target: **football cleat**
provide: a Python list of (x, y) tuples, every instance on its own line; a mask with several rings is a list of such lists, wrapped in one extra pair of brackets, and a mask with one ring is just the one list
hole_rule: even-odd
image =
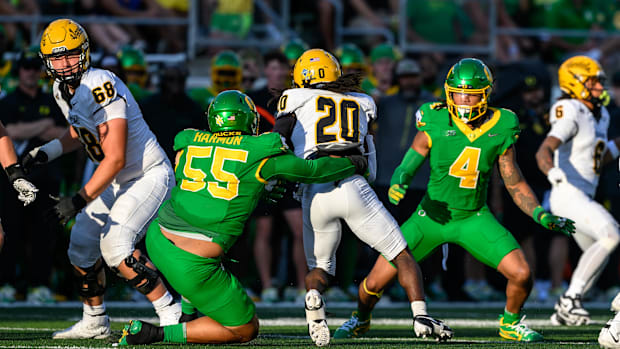
[(612, 301), (611, 306), (611, 310), (615, 312), (620, 312), (620, 293), (618, 293)]
[(261, 295), (261, 300), (262, 302), (271, 303), (277, 302), (279, 299), (278, 290), (273, 287), (269, 287), (271, 288), (266, 288), (262, 290)]
[(47, 304), (55, 302), (54, 295), (48, 287), (44, 286), (41, 286), (30, 289), (27, 295), (27, 302), (34, 304)]
[(452, 338), (454, 333), (452, 329), (440, 320), (435, 319), (428, 315), (419, 315), (414, 317), (414, 321), (413, 325), (414, 329), (414, 332), (417, 337), (421, 337), (425, 338), (428, 336), (435, 338), (439, 341), (446, 341)]
[(64, 330), (55, 332), (51, 335), (53, 339), (103, 339), (109, 337), (111, 333), (110, 327), (109, 316), (105, 315), (93, 316), (86, 316), (74, 325)]
[(326, 319), (325, 304), (321, 295), (317, 290), (311, 289), (306, 293), (305, 300), (305, 306), (306, 318), (308, 325), (309, 335), (316, 346), (320, 347), (328, 345), (330, 340), (330, 331), (327, 325)]
[(157, 312), (160, 322), (159, 321), (160, 326), (174, 325), (179, 323), (179, 319), (181, 318), (182, 312), (182, 308), (180, 303), (173, 302), (167, 306), (158, 312)]
[(598, 337), (598, 343), (604, 348), (620, 348), (620, 321), (611, 318), (601, 330)]
[(131, 320), (129, 324), (124, 326), (121, 337), (118, 342), (118, 346), (125, 346), (139, 344), (148, 344), (161, 341), (163, 340), (163, 328), (150, 324), (150, 323), (138, 320)]
[(581, 296), (571, 297), (564, 294), (558, 299), (554, 307), (555, 312), (550, 319), (552, 324), (556, 326), (564, 325), (569, 326), (578, 326), (590, 324), (590, 316), (587, 310), (582, 307)]
[(348, 320), (335, 331), (334, 335), (334, 339), (353, 338), (357, 338), (363, 336), (370, 328), (370, 324), (371, 320), (370, 318), (364, 321), (361, 321), (358, 316), (358, 312), (356, 311), (352, 313), (352, 317)]
[(504, 322), (504, 316), (500, 314), (499, 319), (500, 324), (499, 331), (499, 336), (505, 339), (523, 342), (538, 342), (543, 340), (543, 336), (537, 332), (529, 328), (523, 321), (525, 319), (525, 315), (520, 319), (513, 322), (512, 323)]

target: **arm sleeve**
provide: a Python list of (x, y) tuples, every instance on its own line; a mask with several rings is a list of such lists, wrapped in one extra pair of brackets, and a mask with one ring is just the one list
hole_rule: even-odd
[(416, 173), (422, 165), (426, 159), (426, 158), (412, 148), (409, 148), (402, 161), (399, 166), (395, 169), (390, 182), (390, 186), (396, 184), (405, 185), (409, 185)]
[(267, 180), (277, 177), (291, 182), (318, 183), (334, 181), (346, 178), (355, 174), (355, 168), (351, 162), (345, 158), (338, 158), (326, 157), (315, 160), (305, 160), (297, 157), (291, 153), (269, 158), (265, 163), (261, 170), (261, 177)]

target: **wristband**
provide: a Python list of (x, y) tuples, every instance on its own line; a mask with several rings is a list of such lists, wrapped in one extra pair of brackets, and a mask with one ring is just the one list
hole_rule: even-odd
[(547, 213), (543, 207), (539, 205), (534, 210), (532, 214), (532, 218), (538, 223), (541, 224), (541, 220), (545, 213)]
[(5, 168), (5, 172), (6, 172), (10, 182), (12, 182), (19, 178), (25, 178), (25, 174), (22, 167), (19, 163), (15, 163)]
[(79, 211), (87, 205), (87, 203), (85, 199), (78, 193), (76, 193), (72, 198), (72, 202), (76, 210)]

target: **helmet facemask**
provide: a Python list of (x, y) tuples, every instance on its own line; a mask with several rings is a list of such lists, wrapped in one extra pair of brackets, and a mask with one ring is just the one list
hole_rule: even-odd
[[(446, 95), (446, 100), (450, 114), (466, 123), (473, 121), (486, 113), (488, 104), (488, 97), (490, 93), (490, 86), (480, 89), (454, 88), (447, 85), (445, 85)], [(473, 105), (458, 104), (454, 101), (453, 94), (456, 93), (481, 96), (480, 101)]]

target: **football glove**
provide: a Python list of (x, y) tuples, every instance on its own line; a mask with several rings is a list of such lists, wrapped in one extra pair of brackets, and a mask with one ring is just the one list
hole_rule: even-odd
[(535, 208), (533, 213), (533, 217), (536, 222), (540, 224), (547, 229), (554, 231), (560, 232), (568, 236), (574, 234), (575, 230), (574, 221), (564, 217), (556, 216), (546, 211), (540, 206)]
[(400, 200), (402, 200), (406, 194), (407, 188), (408, 190), (408, 185), (404, 184), (393, 184), (389, 189), (388, 193), (389, 199), (389, 200), (392, 204), (397, 205), (399, 204)]
[(270, 204), (277, 204), (278, 201), (283, 198), (286, 189), (283, 182), (279, 180), (271, 180), (265, 186), (265, 190), (263, 193), (262, 199)]
[(78, 192), (72, 197), (68, 197), (58, 198), (50, 195), (51, 199), (57, 203), (54, 206), (47, 210), (46, 215), (49, 220), (56, 221), (63, 225), (65, 224), (73, 217), (83, 208), (87, 205), (86, 201)]
[(39, 147), (32, 149), (29, 153), (25, 155), (21, 162), (22, 166), (27, 173), (36, 165), (44, 164), (57, 158), (62, 155), (63, 151), (62, 145), (58, 139), (54, 139)]
[(25, 173), (22, 167), (19, 163), (15, 163), (15, 164), (8, 166), (5, 170), (9, 179), (9, 180), (13, 187), (18, 193), (18, 199), (24, 203), (24, 207), (31, 203), (36, 199), (36, 193), (39, 191), (34, 184), (33, 184), (25, 178)]
[(364, 176), (366, 176), (368, 168), (368, 159), (363, 155), (346, 155), (348, 156), (344, 156), (351, 161), (351, 162), (355, 167), (355, 173)]
[(428, 315), (419, 315), (414, 317), (414, 332), (417, 337), (422, 337), (424, 338), (428, 336), (435, 338), (439, 341), (446, 341), (452, 338), (454, 333), (452, 329), (440, 320), (435, 319)]
[(557, 167), (552, 167), (549, 171), (547, 175), (547, 178), (550, 183), (554, 186), (567, 181), (566, 176), (562, 169), (561, 169)]

